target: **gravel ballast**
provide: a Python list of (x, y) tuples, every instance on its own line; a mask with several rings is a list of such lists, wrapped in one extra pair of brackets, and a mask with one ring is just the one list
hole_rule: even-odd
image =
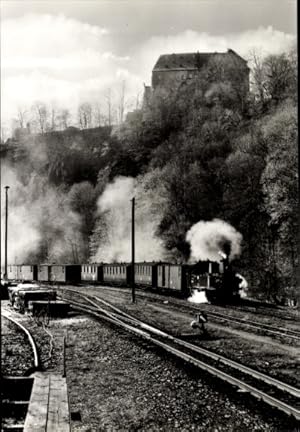
[(82, 419), (72, 422), (72, 431), (183, 431), (276, 431), (293, 430), (293, 424), (265, 406), (261, 407), (247, 395), (239, 393), (202, 372), (186, 366), (146, 343), (142, 343), (134, 337), (116, 328), (87, 319), (68, 324), (66, 357), (67, 375), (71, 411)]
[[(259, 403), (247, 394), (240, 393), (204, 372), (197, 370), (170, 356), (156, 347), (110, 324), (96, 321), (83, 315), (72, 312), (69, 318), (51, 320), (45, 329), (30, 317), (13, 312), (16, 316), (32, 333), (37, 343), (42, 363), (42, 371), (61, 374), (63, 370), (63, 335), (66, 340), (66, 373), (70, 405), (72, 432), (157, 431), (242, 431), (297, 431), (295, 424), (283, 415)], [(49, 332), (52, 336), (51, 358), (49, 358), (50, 346)], [(14, 336), (13, 341), (24, 348), (27, 344), (19, 343)], [(12, 365), (17, 365), (11, 355)], [(23, 374), (22, 367), (17, 374)]]

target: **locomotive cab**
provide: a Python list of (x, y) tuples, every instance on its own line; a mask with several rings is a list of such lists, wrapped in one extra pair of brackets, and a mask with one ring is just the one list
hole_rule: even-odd
[(217, 262), (205, 261), (199, 261), (196, 265), (190, 266), (189, 279), (189, 285), (188, 283), (190, 294), (191, 294), (195, 291), (202, 291), (206, 293), (206, 296), (209, 301), (215, 299), (218, 286), (219, 265)]

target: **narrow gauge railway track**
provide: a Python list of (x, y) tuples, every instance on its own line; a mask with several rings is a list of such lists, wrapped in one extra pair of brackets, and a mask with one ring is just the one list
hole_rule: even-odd
[(220, 379), (236, 387), (242, 392), (249, 393), (260, 401), (262, 400), (271, 406), (300, 421), (300, 390), (250, 368), (187, 342), (177, 338), (143, 322), (129, 315), (96, 296), (80, 294), (77, 290), (65, 289), (59, 290), (62, 296), (68, 293), (77, 295), (81, 301), (67, 300), (72, 304), (74, 308), (98, 318), (103, 319), (137, 335), (186, 362), (202, 369)]
[(2, 309), (1, 312), (2, 316), (17, 326), (21, 331), (25, 333), (28, 338), (30, 344), (32, 348), (33, 356), (33, 368), (37, 370), (40, 366), (40, 362), (38, 353), (38, 349), (33, 337), (27, 328), (25, 327), (19, 322), (10, 316), (6, 311)]
[[(230, 316), (217, 312), (205, 311), (209, 317), (224, 321), (230, 322), (236, 324), (240, 324), (249, 328), (258, 330), (263, 331), (275, 336), (288, 337), (300, 343), (300, 332), (282, 327), (272, 326), (268, 324), (260, 323), (251, 320)], [(182, 308), (199, 312), (200, 303), (197, 307), (192, 304), (185, 304), (175, 299), (168, 300), (170, 304)], [(161, 301), (158, 296), (149, 295), (155, 301)], [(142, 298), (146, 295), (143, 293), (138, 293)]]
[(29, 375), (40, 368), (40, 363), (37, 346), (29, 330), (19, 322), (13, 318), (3, 309), (1, 311), (2, 317), (14, 324), (20, 331), (26, 334), (32, 349), (33, 365), (25, 372), (24, 376), (1, 376), (1, 399), (2, 417), (1, 415), (2, 424), (1, 431), (8, 431), (12, 430), (19, 431), (23, 431), (24, 427), (24, 420), (25, 420), (29, 405), (31, 391), (34, 379)]
[[(230, 316), (217, 312), (208, 311), (205, 309), (207, 316), (216, 320), (220, 321), (224, 321), (235, 324), (242, 325), (250, 329), (267, 333), (270, 335), (279, 337), (288, 338), (296, 342), (300, 342), (300, 332), (287, 328), (274, 326), (267, 324), (255, 322), (256, 321)], [(168, 300), (168, 304), (175, 307), (180, 307), (181, 310), (185, 310), (199, 312), (199, 308), (201, 305), (196, 306), (192, 304), (184, 304), (182, 300), (181, 301), (174, 298), (166, 297)], [(141, 291), (137, 291), (136, 294), (137, 297), (146, 298), (150, 299), (154, 302), (162, 302), (162, 297), (157, 294)], [(117, 290), (121, 288), (112, 288)], [(124, 291), (124, 288), (121, 289)]]

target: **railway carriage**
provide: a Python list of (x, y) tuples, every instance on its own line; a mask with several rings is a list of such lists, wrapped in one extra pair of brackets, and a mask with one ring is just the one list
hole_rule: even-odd
[[(134, 269), (135, 273), (135, 285), (142, 287), (147, 287), (162, 290), (167, 290), (177, 295), (188, 296), (194, 290), (204, 290), (208, 295), (209, 300), (213, 301), (218, 300), (225, 302), (231, 298), (238, 298), (239, 294), (239, 281), (228, 262), (224, 260), (220, 263), (208, 261), (201, 261), (196, 264), (175, 264), (160, 262), (143, 262), (135, 263)], [(66, 265), (58, 264), (24, 265), (8, 265), (8, 280), (13, 281), (28, 280), (45, 282), (77, 284), (81, 282), (122, 286), (130, 286), (132, 282), (132, 263), (126, 263), (94, 264), (70, 264)]]
[(7, 270), (7, 279), (11, 281), (14, 280), (19, 280), (20, 268), (22, 267), (19, 265), (8, 265)]
[(38, 273), (37, 280), (43, 282), (48, 282), (50, 281), (51, 265), (45, 264), (40, 264), (42, 265), (38, 265)]
[(50, 282), (69, 283), (79, 283), (81, 280), (81, 265), (75, 265), (71, 264), (67, 265), (59, 265), (55, 264), (50, 266), (50, 270), (49, 279)]
[(99, 283), (103, 283), (103, 265), (95, 264), (82, 264), (81, 267), (81, 282)]
[(37, 279), (37, 265), (22, 265), (21, 268), (21, 280), (31, 280), (36, 281)]
[(7, 276), (8, 280), (15, 280), (19, 281), (24, 280), (37, 280), (37, 265), (20, 264), (18, 265), (8, 265), (7, 270)]
[(149, 263), (144, 262), (140, 263), (136, 263), (135, 266), (135, 283), (141, 285), (147, 286), (155, 288), (157, 287), (157, 268), (158, 264), (156, 263)]
[(23, 264), (19, 265), (8, 265), (7, 271), (8, 275), (7, 273), (8, 280), (15, 280), (19, 281), (24, 280), (37, 280), (37, 265), (26, 264)]
[(173, 264), (167, 263), (163, 263), (158, 265), (157, 272), (157, 287), (160, 288), (174, 291), (183, 293), (183, 294), (187, 293), (188, 289), (188, 280), (187, 276), (188, 274), (187, 270), (188, 266), (187, 265)]
[(216, 274), (219, 274), (219, 265), (217, 262), (201, 261), (193, 265), (164, 263), (158, 264), (157, 275), (157, 287), (160, 288), (180, 292), (183, 294), (188, 294), (191, 290), (196, 288), (200, 289), (210, 289), (214, 283)]
[(113, 284), (115, 283), (119, 285), (129, 285), (131, 282), (131, 268), (132, 268), (131, 264), (124, 263), (118, 264), (119, 263), (116, 263), (112, 264), (104, 264), (103, 267), (103, 281), (104, 283)]

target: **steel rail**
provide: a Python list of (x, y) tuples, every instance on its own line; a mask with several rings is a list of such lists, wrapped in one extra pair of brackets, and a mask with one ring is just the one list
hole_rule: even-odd
[(245, 392), (249, 393), (257, 399), (262, 400), (273, 407), (298, 420), (300, 420), (300, 411), (284, 402), (244, 382), (239, 379), (229, 375), (228, 374), (193, 357), (192, 356), (173, 347), (168, 344), (157, 339), (145, 331), (136, 328), (131, 325), (125, 323), (119, 319), (97, 312), (90, 310), (86, 307), (75, 306), (75, 308), (95, 316), (95, 317), (103, 319), (107, 321), (131, 332), (162, 348), (166, 351), (191, 364), (202, 369)]
[[(283, 337), (287, 337), (295, 340), (300, 342), (300, 332), (290, 329), (286, 329), (282, 327), (278, 327), (272, 326), (268, 324), (259, 324), (253, 321), (245, 320), (241, 318), (228, 316), (222, 314), (217, 312), (209, 312), (208, 310), (207, 315), (209, 316), (224, 320), (225, 321), (243, 325), (254, 328), (258, 330), (263, 330), (275, 335)], [(191, 305), (180, 304), (172, 299), (168, 301), (171, 305), (185, 307), (191, 310), (199, 310), (195, 306)], [(146, 294), (142, 292), (138, 292), (136, 295), (141, 297), (145, 297), (155, 299), (153, 300), (158, 300), (158, 295), (153, 295)]]
[[(250, 327), (260, 330), (264, 330), (275, 335), (287, 337), (300, 341), (300, 332), (294, 330), (281, 327), (272, 326), (268, 324), (259, 324), (253, 321), (247, 320), (241, 318), (224, 315), (218, 312), (212, 312), (206, 311), (207, 315), (213, 317), (221, 319), (226, 321), (244, 325)], [(198, 311), (198, 308), (193, 305), (188, 305), (180, 304), (172, 299), (168, 302), (172, 305), (179, 306)], [(137, 293), (142, 297), (149, 297), (155, 299), (157, 297), (145, 295), (144, 293)]]
[(89, 299), (88, 297), (94, 298), (98, 301), (110, 307), (120, 315), (122, 315), (121, 319), (125, 319), (133, 325), (139, 325), (142, 329), (163, 337), (176, 344), (197, 353), (213, 359), (218, 362), (222, 363), (259, 380), (275, 387), (278, 389), (298, 398), (300, 397), (300, 390), (276, 379), (231, 360), (207, 350), (176, 338), (172, 336), (129, 315), (112, 305), (96, 296), (78, 294), (94, 306), (93, 310), (97, 309), (100, 312), (111, 318), (121, 320), (113, 312), (113, 314), (99, 307), (94, 301)]
[(226, 321), (244, 325), (246, 326), (255, 328), (259, 330), (263, 330), (276, 335), (288, 337), (294, 339), (298, 341), (300, 341), (300, 332), (299, 332), (292, 330), (283, 328), (271, 326), (267, 324), (258, 324), (252, 321), (245, 320), (240, 318), (232, 317), (225, 316), (225, 315), (213, 312), (207, 312), (207, 315), (213, 317)]
[(39, 363), (39, 359), (37, 347), (35, 342), (30, 332), (21, 324), (17, 321), (11, 317), (3, 310), (2, 309), (1, 313), (4, 317), (12, 322), (20, 328), (22, 329), (22, 330), (27, 336), (32, 347), (34, 358), (34, 366), (35, 368), (39, 368), (40, 364)]
[[(259, 380), (275, 387), (280, 390), (288, 393), (300, 399), (300, 391), (299, 389), (256, 370), (208, 350), (184, 341), (158, 329), (155, 327), (145, 323), (128, 314), (106, 301), (95, 295), (90, 295), (79, 293), (80, 296), (103, 313), (107, 313), (108, 312), (102, 309), (92, 300), (89, 297), (96, 299), (99, 302), (109, 307), (118, 314), (123, 316), (134, 325), (138, 325), (142, 328), (170, 340), (179, 345), (197, 353), (205, 356), (222, 363)], [(114, 316), (111, 313), (110, 316)], [(77, 294), (78, 292), (74, 290)]]
[[(158, 335), (158, 333), (182, 346), (200, 354), (207, 356), (215, 360), (224, 364), (232, 367), (242, 372), (252, 376), (269, 384), (274, 386), (283, 391), (285, 391), (298, 398), (300, 398), (300, 390), (292, 386), (262, 373), (251, 368), (229, 359), (221, 355), (212, 352), (206, 349), (194, 345), (190, 343), (174, 337), (166, 332), (163, 332), (150, 325), (146, 324), (139, 320), (127, 314), (122, 311), (119, 311), (123, 314), (128, 318), (130, 318), (136, 322), (137, 322), (144, 328), (154, 332)], [(95, 296), (96, 300), (104, 303), (105, 305), (110, 306), (109, 303)], [(119, 309), (112, 305), (111, 304), (113, 311), (114, 309), (117, 313)], [(92, 302), (94, 305), (96, 303)]]

